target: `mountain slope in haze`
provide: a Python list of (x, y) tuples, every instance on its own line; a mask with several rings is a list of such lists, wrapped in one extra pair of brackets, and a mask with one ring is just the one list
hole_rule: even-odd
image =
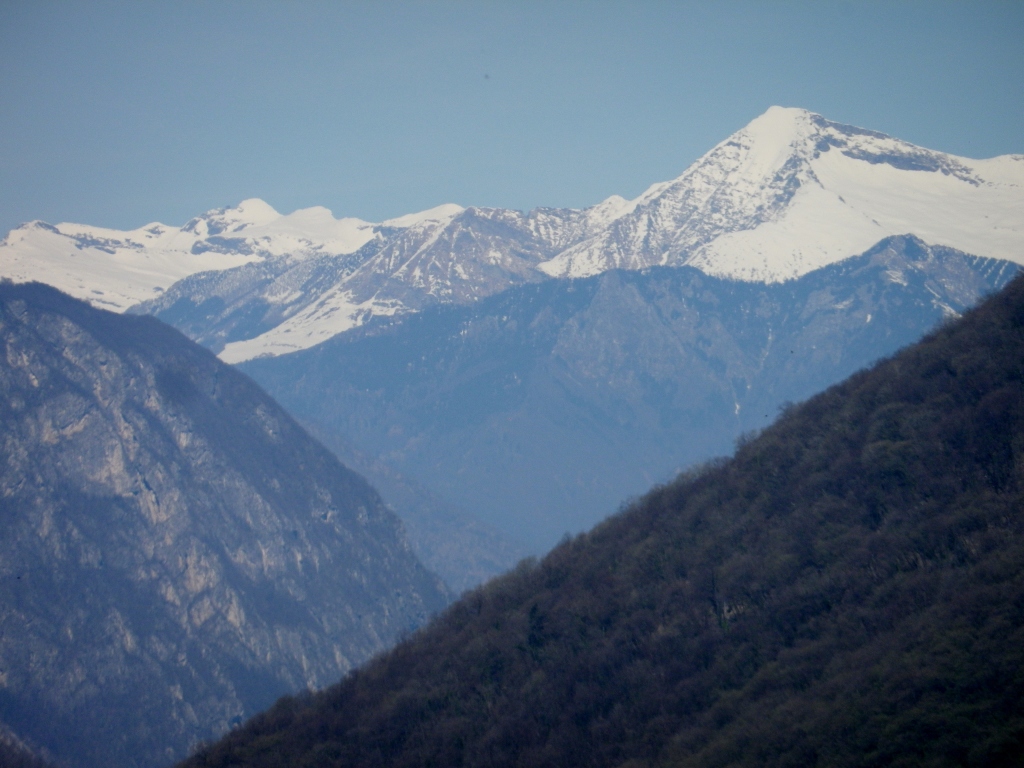
[(237, 208), (212, 211), (177, 229), (156, 224), (122, 233), (80, 225), (31, 223), (12, 231), (0, 245), (0, 274), (19, 280), (37, 279), (112, 309), (142, 301), (137, 311), (155, 314), (233, 362), (305, 349), (376, 318), (417, 311), (441, 303), (470, 303), (515, 286), (556, 278), (591, 276), (608, 270), (690, 265), (714, 275), (761, 282), (784, 281), (860, 253), (886, 237), (905, 234), (981, 256), (1021, 262), (1024, 243), (1024, 154), (975, 161), (921, 148), (874, 131), (836, 123), (804, 110), (773, 107), (704, 155), (673, 180), (655, 184), (633, 201), (613, 196), (588, 209), (541, 208), (529, 212), (448, 205), (376, 224), (353, 219), (336, 219), (323, 207), (282, 216), (260, 200), (246, 200)]
[(197, 740), (217, 735), (286, 692), (324, 686), (385, 647), (447, 603), (443, 587), (412, 555), (398, 521), (364, 479), (344, 467), (249, 379), (155, 318), (122, 316), (98, 310), (42, 284), (0, 285), (0, 516), (0, 724), (45, 758), (77, 768), (160, 765), (182, 756)]
[(1024, 740), (1024, 304), (1024, 280), (1019, 279), (979, 308), (895, 356), (796, 407), (724, 460), (657, 489), (596, 529), (560, 545), (535, 567), (526, 566), (469, 594), (422, 631), (328, 690), (307, 698), (288, 698), (183, 764), (189, 768), (309, 766), (726, 766), (1018, 765)]
[(509, 570), (529, 554), (529, 548), (521, 542), (485, 523), (478, 517), (442, 500), (421, 485), (399, 472), (386, 460), (363, 453), (336, 432), (326, 433), (308, 420), (301, 423), (346, 465), (366, 478), (401, 518), (410, 545), (417, 557), (431, 571), (442, 578), (451, 593), (457, 595)]
[(564, 534), (592, 526), (622, 502), (694, 462), (727, 452), (741, 433), (765, 426), (785, 401), (799, 401), (919, 337), (938, 322), (973, 305), (981, 295), (1001, 287), (1017, 270), (1016, 264), (973, 257), (904, 237), (888, 239), (864, 254), (779, 285), (723, 280), (688, 267), (608, 272), (591, 278), (526, 285), (466, 307), (439, 307), (385, 326), (371, 325), (297, 354), (249, 361), (241, 366), (281, 403), (330, 443), (331, 434), (395, 468), (444, 500), (542, 553)]

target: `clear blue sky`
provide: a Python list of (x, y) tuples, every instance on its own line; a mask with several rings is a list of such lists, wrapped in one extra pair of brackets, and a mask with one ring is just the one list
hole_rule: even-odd
[(1024, 152), (1024, 2), (513, 2), (61, 2), (0, 0), (0, 230), (34, 218), (130, 228), (155, 220), (178, 225), (204, 210), (259, 196), (283, 212), (321, 204), (340, 214), (378, 220), (448, 202), (527, 209), (538, 205), (584, 207), (615, 193), (632, 198), (653, 182), (674, 177), (705, 151), (773, 104), (808, 108), (835, 120), (877, 129), (928, 147), (973, 157)]

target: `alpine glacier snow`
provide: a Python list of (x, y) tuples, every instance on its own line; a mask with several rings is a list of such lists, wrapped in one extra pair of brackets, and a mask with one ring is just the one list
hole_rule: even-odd
[(281, 215), (261, 199), (247, 199), (234, 208), (214, 209), (177, 228), (155, 222), (130, 232), (64, 222), (55, 226), (34, 220), (12, 231), (0, 244), (0, 268), (2, 275), (18, 282), (37, 281), (46, 283), (104, 309), (120, 311), (158, 295), (183, 278), (200, 271), (219, 271), (274, 257), (300, 258), (317, 254), (343, 255), (355, 251), (374, 236), (374, 225), (354, 218), (334, 219), (327, 208), (315, 207)]
[(1024, 256), (1024, 154), (974, 161), (924, 149), (876, 132), (834, 123), (805, 110), (774, 107), (707, 153), (674, 181), (654, 185), (631, 204), (632, 210), (593, 237), (564, 251), (538, 267), (553, 277), (583, 277), (615, 268), (638, 269), (658, 265), (692, 265), (712, 275), (762, 282), (777, 282), (791, 279), (862, 252), (889, 235), (913, 234), (930, 243), (948, 246), (968, 253), (1021, 262)]
[(355, 219), (335, 219), (326, 208), (309, 208), (283, 216), (259, 199), (204, 214), (179, 229), (153, 224), (127, 233), (82, 225), (33, 222), (12, 231), (0, 245), (0, 275), (19, 281), (40, 280), (106, 308), (154, 313), (234, 362), (305, 349), (377, 317), (413, 312), (438, 303), (470, 303), (514, 286), (554, 278), (588, 277), (608, 270), (690, 265), (716, 276), (768, 283), (785, 281), (861, 253), (886, 237), (906, 234), (975, 255), (1024, 263), (1024, 154), (976, 161), (922, 148), (870, 130), (839, 124), (802, 109), (773, 107), (704, 155), (675, 180), (655, 184), (633, 201), (613, 196), (588, 209), (538, 209), (528, 212), (447, 205), (375, 224)]

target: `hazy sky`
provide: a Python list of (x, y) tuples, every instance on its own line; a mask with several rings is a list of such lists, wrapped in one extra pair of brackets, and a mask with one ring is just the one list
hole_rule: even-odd
[(523, 2), (65, 2), (0, 0), (0, 230), (34, 218), (132, 228), (156, 220), (179, 225), (197, 213), (260, 196), (282, 212), (320, 204), (341, 215), (379, 220), (445, 203), (519, 208), (590, 205), (614, 193), (633, 198), (653, 182), (675, 177), (697, 157), (773, 104), (804, 107), (832, 119), (880, 130), (924, 146), (973, 157), (1024, 152), (1024, 2)]

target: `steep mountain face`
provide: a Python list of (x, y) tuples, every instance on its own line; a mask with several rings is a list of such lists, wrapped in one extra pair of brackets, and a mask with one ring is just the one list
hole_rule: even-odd
[(783, 284), (759, 284), (714, 278), (692, 268), (657, 268), (644, 271), (612, 271), (591, 278), (548, 282), (513, 289), (467, 307), (439, 307), (385, 326), (368, 326), (301, 353), (247, 362), (241, 366), (287, 408), (331, 444), (331, 436), (399, 470), (443, 500), (542, 553), (567, 532), (582, 531), (616, 509), (622, 501), (698, 460), (728, 452), (739, 434), (768, 424), (784, 402), (802, 400), (863, 366), (914, 341), (940, 321), (964, 311), (982, 295), (1005, 284), (1018, 268), (1007, 262), (978, 258), (904, 237), (889, 239), (862, 255)]
[(528, 213), (447, 205), (373, 225), (356, 219), (335, 220), (327, 209), (313, 208), (282, 216), (260, 200), (244, 201), (238, 208), (212, 211), (178, 229), (154, 224), (129, 233), (76, 225), (31, 223), (11, 232), (0, 245), (0, 274), (18, 280), (40, 280), (100, 305), (121, 310), (140, 301), (137, 311), (155, 314), (233, 362), (305, 349), (376, 318), (418, 311), (440, 303), (470, 303), (515, 286), (556, 278), (592, 276), (608, 270), (691, 265), (709, 274), (763, 282), (784, 281), (863, 252), (885, 237), (905, 234), (981, 256), (1023, 262), (1024, 239), (1024, 155), (972, 160), (924, 149), (872, 131), (836, 123), (804, 110), (774, 107), (717, 146), (672, 181), (655, 184), (632, 202), (615, 195), (589, 209), (538, 209)]
[(979, 309), (906, 351), (785, 413), (776, 424), (739, 448), (734, 459), (713, 464), (660, 488), (592, 532), (560, 545), (536, 567), (525, 566), (465, 597), (424, 630), (328, 690), (308, 698), (289, 698), (183, 764), (189, 768), (265, 768), (300, 765), (335, 766), (725, 766), (1019, 765), (1024, 733), (1024, 388), (1024, 281), (1019, 280)]
[(286, 692), (325, 685), (382, 649), (446, 604), (441, 585), (411, 554), (398, 521), (363, 478), (346, 469), (250, 380), (156, 319), (104, 313), (41, 284), (14, 285), (0, 284), (0, 517), (0, 725), (46, 758), (74, 768), (159, 765), (181, 757), (198, 740), (219, 734)]
[(977, 161), (924, 149), (874, 131), (836, 123), (804, 110), (774, 107), (706, 154), (674, 181), (654, 185), (630, 204), (631, 209), (592, 237), (570, 247), (538, 268), (553, 276), (587, 276), (613, 268), (639, 269), (656, 265), (692, 265), (710, 274), (754, 281), (774, 282), (793, 278), (864, 251), (888, 235), (913, 234), (926, 241), (984, 256), (1020, 262), (1024, 235), (1024, 154)]
[(264, 355), (278, 355), (309, 347), (377, 317), (407, 313), (440, 303), (465, 304), (519, 285), (548, 279), (535, 267), (567, 244), (592, 234), (617, 207), (614, 201), (591, 210), (539, 209), (526, 214), (499, 209), (456, 209), (446, 217), (402, 221), (404, 228), (382, 225), (373, 240), (346, 258), (324, 256), (303, 261), (281, 258), (224, 271), (200, 274), (178, 284), (158, 298), (139, 305), (132, 312), (154, 314), (219, 353), (229, 363)]

